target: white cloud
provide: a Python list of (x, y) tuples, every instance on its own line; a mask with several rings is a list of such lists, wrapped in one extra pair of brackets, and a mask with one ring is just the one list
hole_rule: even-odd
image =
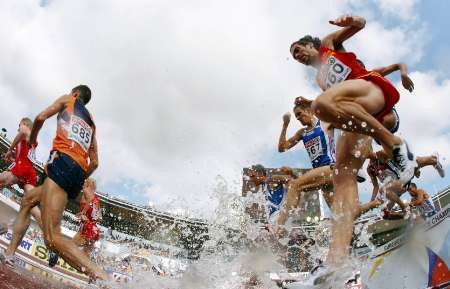
[[(34, 115), (51, 101), (79, 83), (89, 84), (94, 92), (90, 106), (97, 124), (100, 153), (100, 168), (96, 173), (101, 185), (130, 179), (145, 186), (136, 186), (158, 206), (191, 207), (198, 214), (211, 214), (215, 203), (212, 198), (216, 174), (227, 179), (229, 193), (239, 193), (241, 167), (257, 162), (267, 162), (271, 157), (266, 151), (275, 152), (282, 114), (291, 108), (293, 98), (301, 94), (312, 98), (318, 93), (308, 70), (294, 62), (289, 55), (289, 44), (304, 34), (323, 36), (334, 29), (327, 21), (349, 11), (350, 6), (340, 1), (331, 1), (324, 7), (319, 3), (256, 1), (113, 1), (100, 0), (80, 1), (51, 1), (44, 9), (32, 0), (16, 1), (1, 1), (0, 8), (3, 25), (0, 29), (2, 44), (0, 48), (0, 92), (8, 91), (8, 98), (1, 97), (8, 104), (0, 109), (0, 122), (9, 127), (15, 127), (16, 118), (25, 113)], [(356, 47), (369, 65), (383, 65), (407, 57), (412, 49), (417, 50), (416, 58), (422, 57), (415, 41), (405, 36), (409, 28), (407, 21), (401, 28), (387, 29), (367, 14), (369, 21), (367, 28), (349, 47)], [(46, 156), (55, 124), (46, 124), (41, 137), (40, 155)]]
[(404, 20), (410, 20), (414, 18), (415, 17), (414, 8), (415, 6), (418, 2), (418, 0), (377, 0), (381, 10), (384, 14), (391, 15), (399, 17)]

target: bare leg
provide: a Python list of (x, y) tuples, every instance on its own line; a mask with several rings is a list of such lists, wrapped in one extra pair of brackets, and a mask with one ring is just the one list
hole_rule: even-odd
[(371, 200), (371, 201), (365, 204), (361, 204), (359, 208), (359, 212), (357, 216), (355, 217), (357, 218), (361, 215), (379, 206), (380, 205), (380, 201), (376, 200)]
[(332, 172), (329, 165), (321, 167), (310, 170), (304, 174), (295, 179), (290, 181), (289, 185), (286, 199), (281, 210), (277, 219), (277, 226), (281, 226), (285, 224), (290, 214), (293, 210), (297, 209), (302, 192), (310, 191), (314, 189), (317, 189), (325, 185), (332, 186), (332, 180), (331, 176)]
[(57, 185), (54, 181), (47, 177), (43, 185), (42, 199), (41, 203), (42, 207), (42, 218), (44, 230), (44, 237), (46, 246), (51, 250), (59, 252), (62, 257), (73, 267), (84, 272), (88, 275), (99, 279), (107, 280), (108, 278), (107, 274), (99, 267), (97, 265), (90, 261), (88, 257), (78, 249), (77, 245), (72, 240), (62, 236), (60, 224), (62, 215), (67, 202), (67, 193)]
[[(38, 206), (34, 206), (31, 210), (31, 214), (34, 218), (39, 227), (42, 229), (42, 225), (41, 214), (40, 210)], [(27, 184), (24, 187), (25, 195), (34, 188), (34, 186)]]
[(5, 252), (5, 255), (10, 256), (14, 255), (28, 228), (30, 224), (30, 213), (33, 207), (34, 207), (40, 202), (42, 191), (42, 187), (36, 187), (26, 193), (22, 199), (20, 209), (14, 223), (13, 230), (13, 234), (12, 239), (8, 247)]
[(417, 157), (416, 160), (419, 168), (421, 168), (427, 166), (434, 166), (437, 164), (437, 160), (436, 156), (426, 156), (422, 157)]
[(358, 199), (358, 195), (356, 175), (366, 157), (355, 157), (355, 151), (363, 149), (358, 140), (364, 139), (360, 135), (353, 133), (343, 133), (339, 139), (337, 145), (337, 157), (336, 168), (333, 175), (334, 191), (332, 209), (333, 216), (331, 229), (332, 237), (328, 254), (327, 261), (332, 267), (338, 266), (342, 264), (347, 260), (349, 253), (353, 230), (353, 222), (360, 212), (360, 207)]
[(381, 111), (385, 105), (383, 92), (377, 85), (365, 80), (359, 79), (345, 81), (330, 88), (315, 99), (312, 104), (313, 112), (323, 121), (330, 122), (334, 127), (347, 131), (370, 136), (378, 140), (386, 151), (391, 155), (394, 147), (402, 144), (402, 140), (391, 133), (373, 116)]
[(404, 212), (407, 208), (399, 196), (400, 193), (404, 193), (406, 191), (402, 185), (399, 181), (392, 181), (392, 182), (388, 184), (385, 188), (383, 188), (386, 192), (386, 197), (391, 201), (387, 206), (387, 210), (391, 210), (394, 204), (397, 203)]

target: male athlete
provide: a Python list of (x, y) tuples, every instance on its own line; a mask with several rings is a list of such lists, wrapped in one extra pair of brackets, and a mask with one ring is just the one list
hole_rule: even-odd
[[(390, 200), (385, 211), (385, 217), (390, 218), (390, 211), (394, 204), (398, 204), (404, 215), (407, 211), (407, 207), (399, 197), (408, 189), (410, 183), (403, 185), (399, 182), (399, 174), (398, 169), (393, 162), (383, 150), (369, 155), (370, 162), (367, 168), (368, 175), (370, 176), (373, 186), (373, 190), (371, 199), (375, 199), (379, 191), (387, 195), (385, 196)], [(420, 169), (427, 166), (433, 166), (441, 177), (445, 177), (445, 173), (437, 155), (429, 155), (431, 156), (416, 157), (417, 164), (416, 171), (416, 177), (420, 173)], [(381, 191), (378, 181), (382, 184)]]
[[(80, 211), (77, 215), (81, 224), (79, 230), (72, 239), (78, 247), (82, 248), (86, 255), (90, 257), (94, 248), (95, 243), (100, 239), (100, 232), (97, 226), (97, 221), (99, 221), (101, 217), (100, 205), (100, 201), (96, 194), (96, 181), (92, 178), (88, 178), (84, 183), (82, 192), (83, 192), (80, 202)], [(49, 266), (54, 267), (57, 263), (59, 253), (51, 252), (49, 259)]]
[(424, 219), (432, 216), (436, 214), (437, 213), (432, 201), (430, 201), (429, 195), (422, 189), (417, 188), (416, 184), (415, 183), (411, 183), (408, 189), (408, 191), (411, 196), (411, 201), (410, 205), (418, 208), (420, 214)]
[[(37, 175), (32, 162), (33, 153), (29, 150), (28, 143), (33, 123), (29, 118), (25, 117), (20, 121), (17, 135), (16, 136), (4, 156), (4, 160), (8, 162), (9, 160), (14, 159), (14, 161), (7, 171), (2, 172), (0, 175), (0, 189), (17, 183), (24, 191), (24, 196), (28, 195), (30, 190), (34, 188), (37, 184)], [(8, 266), (14, 267), (14, 255), (19, 243), (15, 238), (10, 243), (4, 254), (4, 260)], [(41, 213), (38, 207), (34, 207), (31, 211), (31, 213), (40, 227), (42, 227), (41, 217)]]
[[(323, 124), (319, 119), (314, 116), (311, 109), (303, 107), (302, 104), (296, 104), (294, 108), (294, 114), (297, 119), (304, 127), (298, 130), (293, 137), (286, 139), (286, 133), (290, 120), (290, 114), (288, 113), (283, 116), (283, 125), (279, 140), (278, 149), (280, 153), (290, 149), (302, 141), (311, 161), (313, 168), (297, 178), (290, 181), (286, 199), (276, 221), (277, 229), (281, 234), (281, 228), (286, 222), (290, 212), (297, 208), (303, 192), (310, 191), (316, 189), (321, 189), (327, 205), (331, 208), (332, 204), (332, 198), (333, 182), (332, 177), (335, 160), (335, 154), (334, 131), (328, 124)], [(377, 206), (379, 202), (372, 200), (373, 202), (360, 206), (360, 214)], [(364, 149), (361, 155), (361, 159), (365, 157)]]
[(98, 166), (97, 142), (95, 134), (96, 130), (94, 122), (90, 113), (86, 107), (91, 98), (91, 90), (85, 85), (79, 85), (71, 90), (69, 94), (61, 96), (52, 104), (38, 115), (35, 119), (30, 138), (30, 145), (35, 147), (38, 134), (45, 121), (57, 114), (57, 130), (50, 156), (45, 169), (47, 177), (42, 185), (32, 190), (23, 199), (14, 230), (18, 230), (16, 235), (22, 239), (29, 224), (30, 209), (40, 203), (42, 211), (42, 218), (44, 233), (44, 240), (48, 249), (57, 252), (73, 267), (84, 272), (92, 278), (108, 279), (107, 274), (99, 267), (89, 260), (88, 256), (81, 251), (73, 241), (62, 236), (60, 222), (68, 199), (75, 199), (81, 190), (86, 178), (90, 176)]

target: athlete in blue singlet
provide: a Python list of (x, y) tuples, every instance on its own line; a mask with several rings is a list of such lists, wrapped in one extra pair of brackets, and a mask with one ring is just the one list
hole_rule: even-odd
[[(290, 149), (302, 141), (311, 161), (312, 169), (295, 179), (290, 181), (286, 199), (280, 211), (276, 222), (277, 230), (281, 228), (286, 222), (290, 212), (298, 208), (301, 197), (304, 192), (320, 189), (327, 204), (331, 209), (332, 200), (331, 191), (333, 187), (332, 172), (332, 168), (335, 162), (335, 154), (334, 133), (333, 129), (316, 118), (309, 107), (303, 105), (296, 101), (294, 112), (296, 118), (304, 127), (298, 130), (293, 137), (287, 139), (286, 134), (290, 119), (290, 113), (283, 115), (283, 125), (279, 140), (278, 148), (279, 152), (284, 152)], [(360, 207), (360, 213), (368, 210), (376, 206), (378, 202), (372, 202)], [(360, 155), (366, 155), (363, 151)]]

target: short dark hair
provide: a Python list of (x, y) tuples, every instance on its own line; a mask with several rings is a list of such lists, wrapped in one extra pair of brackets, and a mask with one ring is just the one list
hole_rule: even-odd
[(291, 44), (290, 48), (291, 50), (293, 46), (297, 44), (300, 45), (304, 46), (309, 43), (312, 43), (314, 47), (315, 47), (318, 51), (321, 45), (321, 41), (318, 37), (314, 37), (310, 35), (307, 35), (301, 38), (297, 41)]
[(409, 186), (411, 189), (411, 187), (415, 189), (417, 188), (417, 185), (415, 183), (411, 182)]
[(79, 96), (85, 105), (90, 101), (91, 97), (91, 92), (90, 88), (86, 85), (78, 85), (72, 89), (72, 92), (78, 91), (79, 92)]
[(265, 167), (260, 164), (256, 164), (251, 167), (251, 170), (256, 171), (254, 172), (260, 173), (265, 176), (266, 176), (266, 171)]

